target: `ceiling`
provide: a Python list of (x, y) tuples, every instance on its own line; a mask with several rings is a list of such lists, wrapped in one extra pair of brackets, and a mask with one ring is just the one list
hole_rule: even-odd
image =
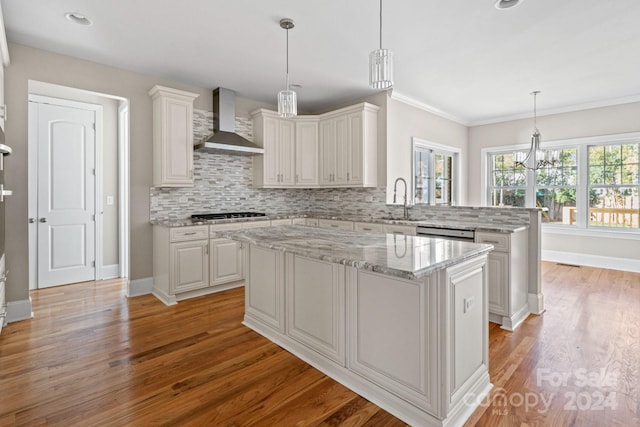
[[(297, 26), (289, 32), (290, 81), (303, 87), (297, 90), (300, 111), (317, 112), (347, 101), (375, 93), (368, 86), (368, 53), (379, 46), (379, 3), (374, 0), (108, 0), (2, 0), (8, 41), (207, 88), (226, 87), (247, 98), (275, 104), (276, 93), (285, 86), (285, 32), (278, 24), (282, 17), (292, 18)], [(501, 11), (494, 8), (495, 0), (386, 0), (383, 7), (383, 47), (393, 50), (395, 74), (394, 95), (467, 125), (472, 125), (532, 116), (532, 90), (542, 90), (537, 100), (540, 114), (640, 101), (640, 0), (524, 0), (519, 6)], [(77, 25), (65, 19), (65, 12), (79, 12), (94, 21), (92, 26)]]

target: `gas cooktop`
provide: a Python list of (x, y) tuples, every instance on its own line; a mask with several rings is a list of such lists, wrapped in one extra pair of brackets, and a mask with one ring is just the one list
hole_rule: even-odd
[(215, 220), (220, 219), (241, 218), (262, 217), (267, 215), (265, 213), (255, 212), (228, 212), (226, 213), (218, 213), (198, 214), (194, 214), (191, 216), (192, 220)]

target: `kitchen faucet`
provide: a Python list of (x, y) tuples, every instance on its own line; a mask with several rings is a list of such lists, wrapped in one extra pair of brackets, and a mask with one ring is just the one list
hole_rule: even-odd
[(409, 219), (408, 203), (407, 194), (407, 185), (406, 181), (402, 177), (398, 177), (395, 181), (394, 186), (394, 190), (393, 203), (395, 204), (397, 199), (396, 194), (398, 181), (402, 181), (404, 184), (404, 219)]

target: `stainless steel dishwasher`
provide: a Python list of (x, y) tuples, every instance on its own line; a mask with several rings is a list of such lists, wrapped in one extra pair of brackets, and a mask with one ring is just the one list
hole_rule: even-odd
[(450, 228), (431, 227), (423, 226), (418, 226), (416, 229), (416, 235), (420, 236), (436, 238), (444, 238), (446, 239), (473, 242), (475, 241), (475, 230), (465, 230)]

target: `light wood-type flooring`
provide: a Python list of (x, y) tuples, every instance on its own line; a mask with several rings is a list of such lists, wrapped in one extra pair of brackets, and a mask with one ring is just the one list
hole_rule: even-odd
[[(0, 426), (44, 425), (227, 426), (401, 426), (405, 424), (242, 325), (244, 295), (242, 288), (185, 301), (168, 308), (150, 295), (126, 299), (121, 280), (75, 284), (32, 292), (35, 319), (8, 324), (0, 336)], [(640, 426), (640, 274), (600, 269), (543, 263), (543, 277), (546, 311), (542, 316), (531, 316), (513, 333), (490, 326), (490, 370), (494, 390), (466, 424), (470, 426)]]

